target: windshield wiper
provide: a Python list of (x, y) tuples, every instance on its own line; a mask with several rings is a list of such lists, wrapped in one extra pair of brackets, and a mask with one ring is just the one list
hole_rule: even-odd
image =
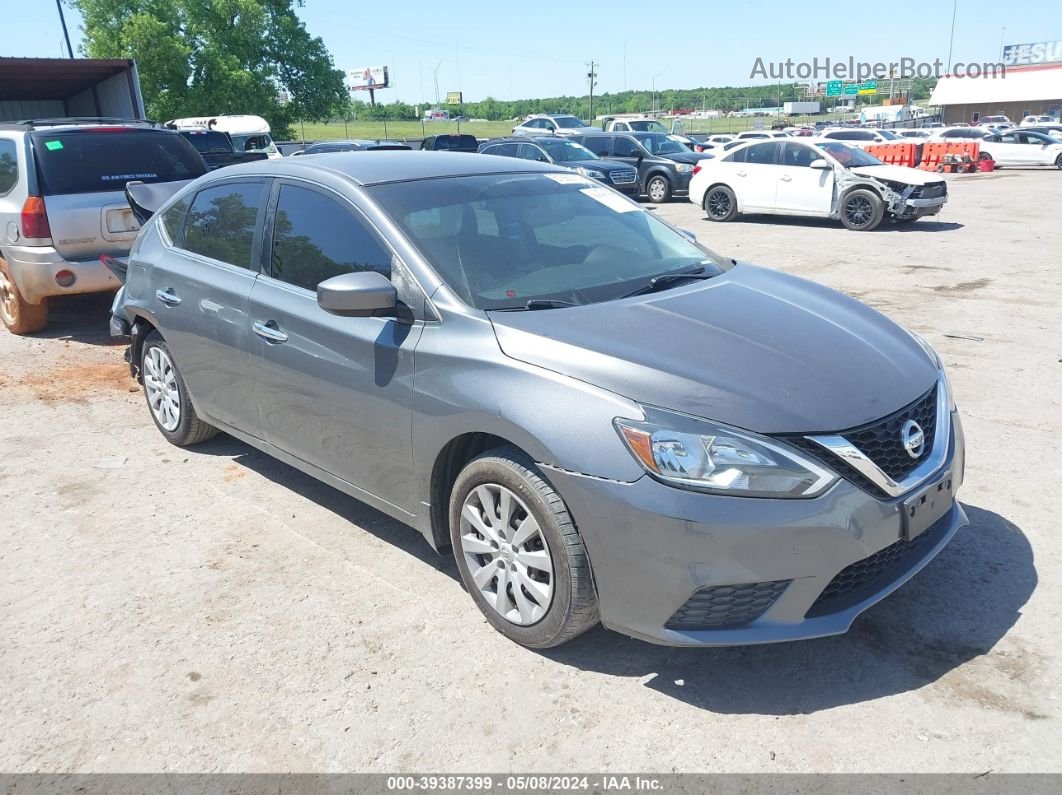
[(575, 303), (556, 299), (546, 299), (538, 298), (536, 299), (530, 299), (522, 306), (515, 306), (498, 308), (493, 311), (513, 311), (538, 310), (573, 307), (579, 305)]
[(647, 284), (620, 297), (626, 298), (655, 292), (665, 287), (684, 280), (701, 280), (714, 277), (715, 273), (707, 272), (703, 265), (687, 271), (666, 273), (658, 275), (650, 279)]

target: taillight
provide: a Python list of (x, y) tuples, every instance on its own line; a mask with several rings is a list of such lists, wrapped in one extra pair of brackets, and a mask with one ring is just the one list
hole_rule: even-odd
[(699, 165), (695, 165), (693, 169), (692, 173), (694, 176), (698, 174), (701, 170), (701, 166)]
[(51, 233), (43, 197), (31, 195), (27, 197), (22, 208), (21, 216), (22, 236), (29, 238), (51, 238)]

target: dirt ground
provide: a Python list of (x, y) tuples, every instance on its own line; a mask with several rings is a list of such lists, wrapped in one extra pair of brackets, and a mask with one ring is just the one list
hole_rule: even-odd
[(862, 617), (846, 636), (786, 645), (714, 650), (667, 650), (597, 629), (565, 647), (544, 653), (524, 650), (491, 631), (461, 587), (452, 561), (436, 556), (417, 533), (226, 436), (189, 451), (171, 447), (156, 430), (107, 333), (107, 297), (80, 298), (59, 305), (47, 334), (22, 339), (0, 331), (0, 677), (0, 770), (7, 772), (341, 771), (1062, 771), (1061, 576), (1062, 325), (1060, 272), (1062, 172), (1011, 171), (950, 178), (951, 200), (938, 220), (859, 234), (827, 222), (755, 219), (716, 226), (684, 200), (657, 210), (725, 255), (810, 277), (857, 296), (931, 340), (949, 366), (968, 437), (968, 478), (960, 494), (972, 521), (922, 574)]

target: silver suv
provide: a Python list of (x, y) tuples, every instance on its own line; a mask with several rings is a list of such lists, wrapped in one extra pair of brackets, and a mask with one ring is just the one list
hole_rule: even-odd
[(54, 119), (0, 124), (0, 316), (11, 333), (24, 334), (42, 330), (48, 323), (48, 300), (54, 296), (115, 290), (120, 285), (110, 270), (101, 263), (100, 255), (124, 256), (140, 228), (123, 194), (127, 181), (159, 182), (191, 179), (206, 173), (205, 163), (193, 146), (176, 132), (158, 128), (148, 122), (105, 119)]

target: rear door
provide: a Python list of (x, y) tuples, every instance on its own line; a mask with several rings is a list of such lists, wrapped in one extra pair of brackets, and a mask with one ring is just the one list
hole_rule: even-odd
[(164, 232), (174, 244), (151, 268), (150, 294), (145, 297), (181, 371), (197, 411), (206, 418), (253, 433), (248, 356), (250, 323), (247, 304), (257, 273), (269, 180), (239, 178), (213, 183), (167, 210), (160, 220)]
[(329, 190), (291, 181), (279, 181), (273, 193), (272, 231), (267, 257), (270, 271), (259, 278), (251, 293), (251, 325), (254, 330), (252, 366), (255, 374), (256, 423), (263, 438), (286, 452), (383, 499), (394, 502), (412, 478), (412, 432), (413, 352), (424, 325), (391, 317), (340, 317), (321, 310), (316, 299), (316, 284), (338, 274), (374, 269), (391, 279), (393, 253), (369, 221), (349, 200)]
[(161, 182), (193, 179), (206, 172), (206, 165), (194, 147), (178, 133), (160, 130), (100, 126), (76, 129), (38, 130), (30, 135), (54, 247), (68, 261), (95, 260), (100, 254), (125, 255), (140, 228), (124, 196), (124, 186), (128, 181)]

